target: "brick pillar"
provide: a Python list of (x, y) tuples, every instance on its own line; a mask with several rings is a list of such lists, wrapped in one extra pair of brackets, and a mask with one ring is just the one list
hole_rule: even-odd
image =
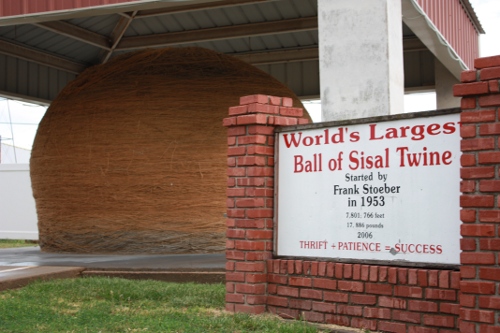
[(462, 139), (461, 144), (462, 155), (461, 160), (461, 190), (463, 194), (460, 199), (462, 224), (461, 229), (461, 246), (460, 323), (460, 331), (464, 333), (500, 333), (500, 270), (499, 266), (500, 236), (500, 112), (500, 91), (499, 87), (500, 71), (500, 56), (475, 59), (475, 70), (466, 71), (461, 74), (461, 84), (454, 85), (454, 95), (462, 97), (461, 132)]
[(231, 311), (253, 313), (261, 313), (266, 311), (267, 293), (267, 273), (266, 260), (272, 258), (273, 245), (274, 187), (274, 130), (276, 126), (291, 125), (307, 123), (307, 119), (302, 119), (303, 108), (292, 108), (292, 99), (261, 95), (252, 95), (240, 98), (240, 105), (229, 108), (229, 117), (224, 119), (223, 123), (228, 129), (228, 178), (227, 201), (226, 288), (226, 310)]

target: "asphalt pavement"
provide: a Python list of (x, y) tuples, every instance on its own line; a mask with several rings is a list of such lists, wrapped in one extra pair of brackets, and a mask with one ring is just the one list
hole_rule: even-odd
[(69, 278), (83, 276), (99, 276), (120, 277), (132, 279), (151, 279), (175, 282), (188, 282), (219, 283), (224, 281), (225, 273), (225, 254), (179, 254), (157, 255), (111, 255), (46, 253), (41, 251), (39, 247), (24, 247), (18, 248), (0, 249), (0, 290), (21, 287), (36, 279)]

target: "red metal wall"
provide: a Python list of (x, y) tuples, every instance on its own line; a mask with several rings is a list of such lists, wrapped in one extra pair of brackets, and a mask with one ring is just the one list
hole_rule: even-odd
[(472, 23), (466, 11), (463, 7), (460, 0), (417, 0), (418, 3), (427, 14), (431, 20), (445, 38), (469, 68), (474, 68), (474, 59), (479, 56), (479, 34)]
[(77, 9), (79, 8), (97, 6), (133, 2), (137, 2), (137, 0), (9, 0), (0, 2), (0, 17), (22, 15), (53, 11)]

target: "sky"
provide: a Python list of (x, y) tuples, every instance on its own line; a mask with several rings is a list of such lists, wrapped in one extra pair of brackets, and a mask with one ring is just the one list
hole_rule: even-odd
[(481, 35), (480, 40), (480, 56), (485, 57), (489, 56), (500, 55), (500, 0), (469, 0), (473, 7), (486, 33), (485, 35)]
[[(42, 118), (46, 108), (41, 106), (10, 100), (8, 101), (0, 97), (0, 134), (2, 143), (27, 149), (31, 149), (32, 144), (36, 131), (38, 123)], [(479, 19), (486, 34), (480, 36), (480, 56), (483, 57), (496, 55), (500, 55), (500, 0), (469, 0), (473, 7)], [(405, 96), (405, 112), (432, 110), (436, 108), (435, 103), (435, 95), (432, 93), (424, 94), (412, 94)], [(320, 121), (321, 115), (321, 106), (318, 100), (304, 103), (306, 107), (313, 118), (314, 121)]]

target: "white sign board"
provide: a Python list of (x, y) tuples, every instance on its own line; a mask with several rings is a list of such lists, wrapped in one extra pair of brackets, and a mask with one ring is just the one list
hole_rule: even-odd
[(282, 256), (399, 261), (427, 263), (459, 264), (460, 219), (459, 215), (460, 175), (460, 144), (459, 113), (434, 116), (302, 130), (278, 133), (277, 144), (278, 157), (276, 190), (277, 200), (277, 225), (276, 254)]

